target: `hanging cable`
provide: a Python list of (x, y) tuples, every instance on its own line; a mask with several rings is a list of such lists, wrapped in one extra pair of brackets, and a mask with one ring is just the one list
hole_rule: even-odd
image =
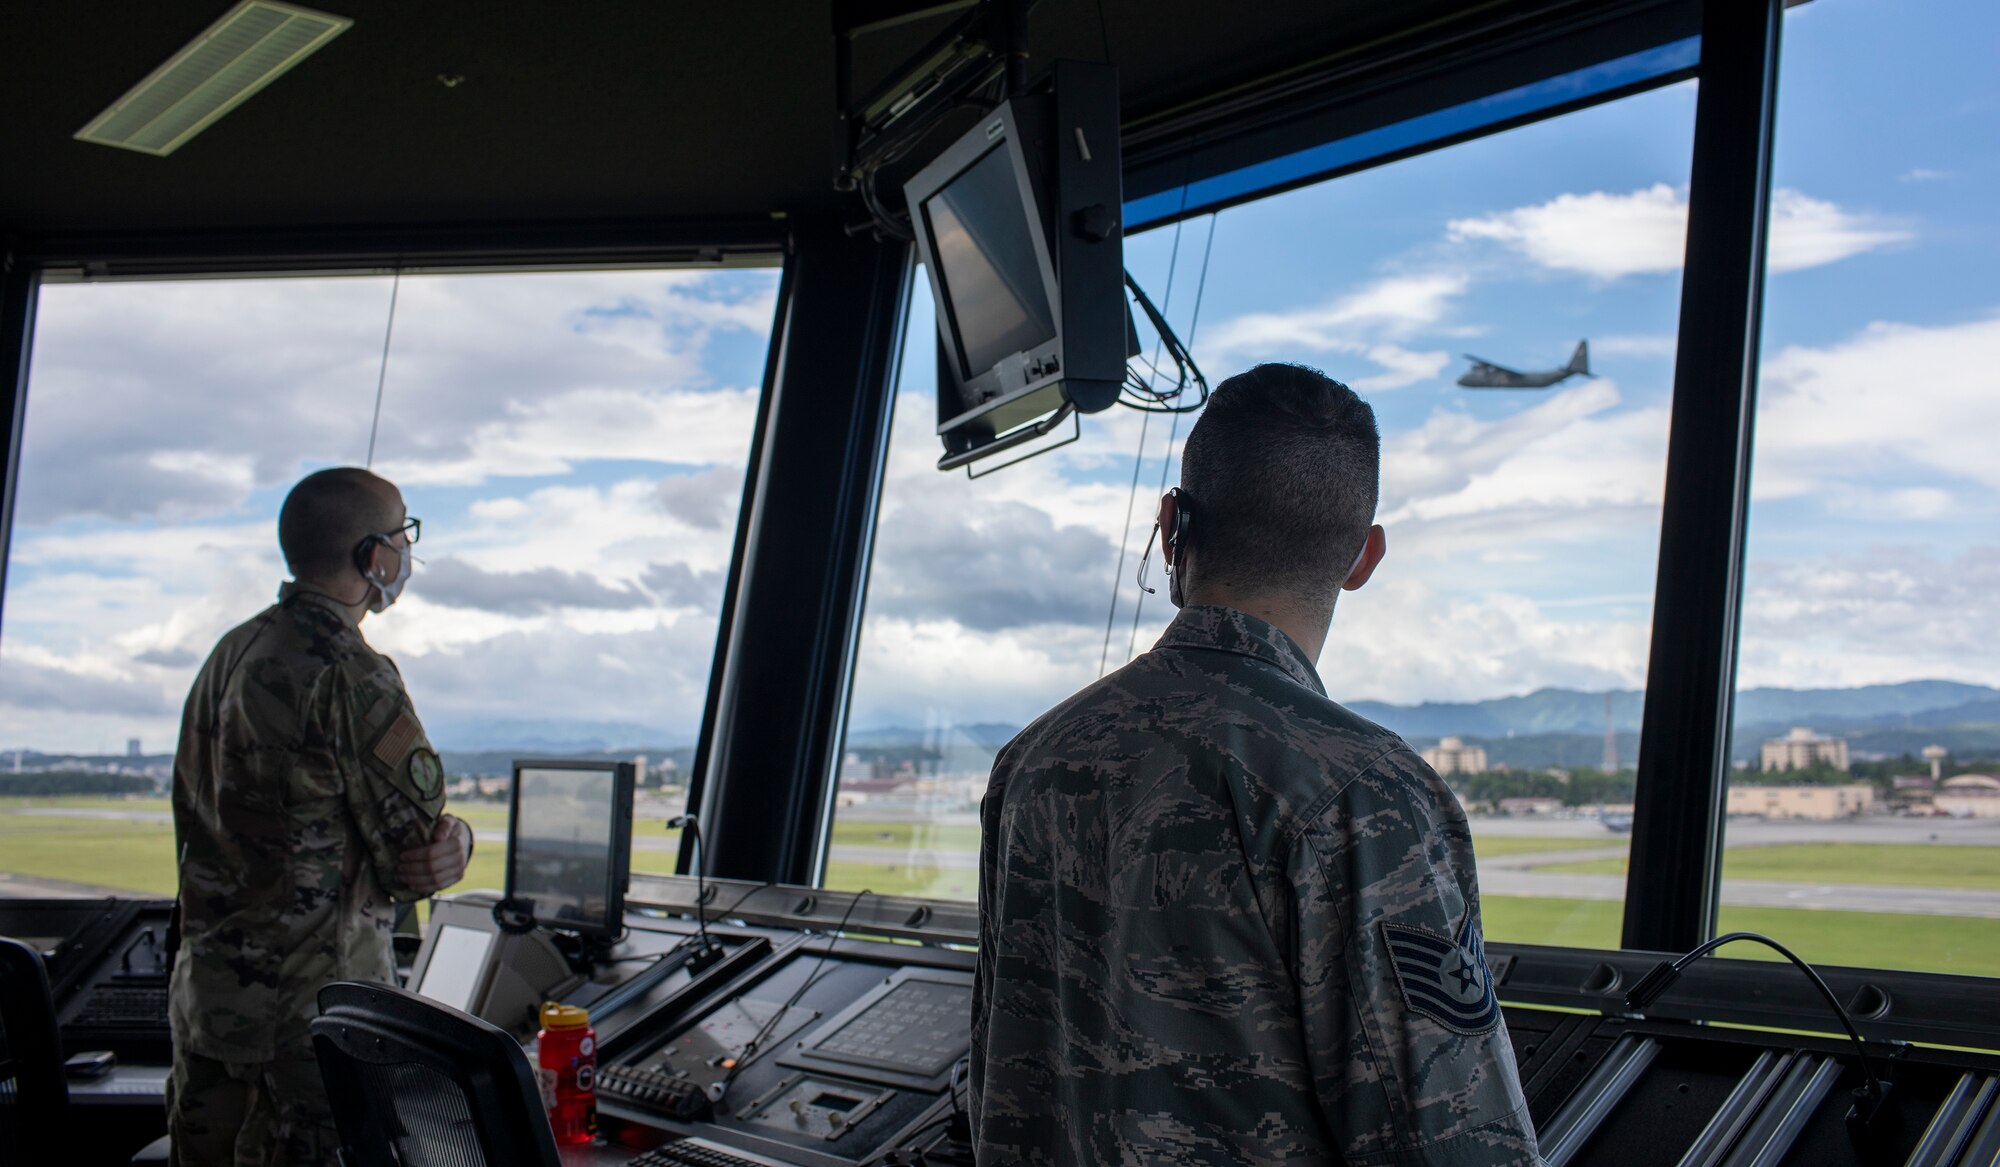
[[(1198, 326), (1215, 231), (1216, 215), (1212, 212), (1209, 217), (1208, 229), (1186, 344), (1192, 347)], [(1177, 438), (1179, 418), (1183, 410), (1175, 410), (1163, 461), (1159, 490), (1161, 494), (1165, 493), (1174, 454), (1174, 444)], [(1128, 661), (1136, 652), (1136, 639), (1147, 594), (1142, 590), (1135, 603), (1130, 637), (1128, 641)], [(1206, 400), (1206, 387), (1204, 383), (1202, 399)]]
[[(1142, 418), (1142, 426), (1137, 450), (1117, 563), (1113, 576), (1113, 582), (1098, 676), (1102, 677), (1107, 670), (1109, 649), (1116, 618), (1116, 608), (1130, 542), (1132, 517), (1135, 509), (1137, 489), (1142, 468), (1149, 418)], [(1170, 308), (1184, 219), (1177, 219), (1174, 228), (1167, 281), (1166, 301)], [(1126, 281), (1150, 313), (1150, 304), (1127, 272)], [(1165, 334), (1163, 329), (1156, 341), (1153, 363), (1157, 364), (1160, 346), (1164, 341)], [(1184, 180), (1182, 187), (1182, 210), (1188, 197), (1188, 185)]]
[(371, 469), (378, 435), (386, 376), (400, 287), (401, 268), (397, 267), (394, 275), (378, 375), (378, 381), (367, 451), (364, 467)]

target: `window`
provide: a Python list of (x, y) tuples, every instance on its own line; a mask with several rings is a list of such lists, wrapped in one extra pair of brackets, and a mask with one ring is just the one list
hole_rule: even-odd
[[(1767, 289), (1719, 926), (1768, 932), (1810, 960), (1846, 965), (2000, 976), (2000, 657), (1990, 635), (2000, 622), (2000, 480), (1990, 446), (2000, 423), (1993, 371), (2000, 363), (2000, 224), (1990, 194), (2000, 163), (2000, 110), (1988, 51), (1998, 25), (1988, 7), (1957, 0), (1906, 10), (1867, 4), (1810, 5), (1787, 11), (1778, 103), (1773, 240)], [(1852, 80), (1864, 66), (1877, 80), (1859, 91)]]
[[(404, 599), (363, 626), (370, 643), (395, 658), (447, 770), (452, 809), (472, 822), (482, 838), (467, 886), (502, 886), (507, 778), (513, 757), (604, 756), (644, 759), (634, 870), (672, 872), (678, 852), (662, 821), (683, 807), (686, 770), (700, 722), (778, 281), (770, 270), (724, 270), (216, 280), (47, 286), (41, 291), (0, 654), (0, 888), (14, 896), (112, 891), (170, 896), (175, 882), (167, 782), (187, 688), (218, 636), (268, 605), (286, 575), (275, 539), (277, 510), (288, 488), (308, 471), (367, 459), (379, 376), (383, 392), (372, 457), (425, 525)], [(381, 365), (392, 297), (396, 303), (385, 376)]]
[[(1212, 383), (1261, 360), (1301, 360), (1347, 381), (1375, 406), (1384, 441), (1383, 521), (1390, 555), (1371, 584), (1342, 598), (1319, 670), (1333, 697), (1400, 732), (1431, 757), (1472, 812), (1490, 938), (1617, 947), (1660, 521), (1695, 87), (1668, 87), (1132, 237), (1127, 262), (1174, 321)], [(1172, 612), (1162, 597), (1143, 598), (1132, 581), (1160, 489), (1178, 479), (1177, 451), (1194, 418), (1147, 417), (1122, 408), (1085, 419), (1082, 441), (976, 482), (936, 472), (930, 391), (932, 317), (912, 314), (825, 875), (830, 886), (974, 898), (978, 803), (994, 753), (1022, 724), (1156, 640)], [(1463, 350), (1525, 372), (1563, 367), (1586, 338), (1590, 372), (1535, 391), (1462, 388)]]

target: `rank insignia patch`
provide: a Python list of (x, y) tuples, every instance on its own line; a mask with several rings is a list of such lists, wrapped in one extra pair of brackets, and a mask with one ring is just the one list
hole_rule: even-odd
[(1458, 1033), (1475, 1034), (1490, 1031), (1501, 1017), (1496, 994), (1483, 951), (1483, 938), (1473, 926), (1470, 910), (1453, 940), (1425, 929), (1384, 922), (1382, 927), (1394, 970), (1408, 1007)]

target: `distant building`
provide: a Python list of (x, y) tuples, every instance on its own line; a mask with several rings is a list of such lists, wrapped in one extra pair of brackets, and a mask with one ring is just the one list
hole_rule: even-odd
[(1944, 779), (1933, 799), (1933, 807), (1954, 817), (1987, 818), (2000, 816), (2000, 777), (1980, 774), (1970, 774)]
[(136, 738), (128, 738), (126, 754), (128, 758), (134, 759), (142, 757), (142, 739)]
[(1867, 812), (1875, 803), (1875, 788), (1868, 783), (1852, 783), (1834, 786), (1796, 786), (1732, 785), (1728, 792), (1727, 813), (1731, 815), (1755, 815), (1767, 818), (1829, 820), (1856, 816)]
[(1942, 779), (1942, 762), (1949, 757), (1949, 750), (1941, 745), (1934, 744), (1925, 747), (1922, 753), (1922, 757), (1929, 762), (1931, 770), (1931, 778), (1934, 783)]
[(1485, 773), (1488, 769), (1487, 753), (1482, 747), (1468, 746), (1459, 737), (1445, 737), (1434, 747), (1420, 751), (1422, 757), (1439, 775), (1449, 775), (1455, 773)]
[(1768, 773), (1810, 768), (1816, 765), (1826, 765), (1841, 771), (1849, 770), (1848, 744), (1845, 740), (1817, 734), (1808, 728), (1796, 727), (1783, 738), (1768, 740), (1763, 744), (1761, 754), (1761, 771)]
[(1550, 817), (1561, 811), (1564, 805), (1560, 799), (1548, 797), (1510, 797), (1499, 800), (1498, 808), (1501, 814), (1512, 817)]

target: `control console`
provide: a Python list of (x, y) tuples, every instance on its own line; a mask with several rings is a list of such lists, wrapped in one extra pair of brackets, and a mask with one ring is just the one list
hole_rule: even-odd
[(607, 1115), (696, 1137), (716, 1154), (739, 1153), (753, 1162), (775, 1160), (814, 1167), (847, 1167), (875, 1160), (888, 1148), (935, 1144), (951, 1133), (966, 1103), (964, 1060), (968, 1057), (973, 957), (967, 952), (816, 937), (791, 941), (697, 1007), (659, 1025), (642, 1018), (605, 1046), (598, 1081), (599, 1107)]

